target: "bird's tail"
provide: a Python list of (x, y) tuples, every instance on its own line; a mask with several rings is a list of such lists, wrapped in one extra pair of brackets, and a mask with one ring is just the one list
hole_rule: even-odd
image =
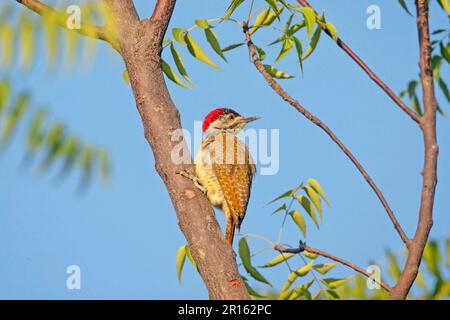
[(236, 226), (236, 222), (232, 215), (228, 215), (227, 217), (226, 230), (226, 240), (228, 244), (232, 247), (233, 243), (234, 235)]

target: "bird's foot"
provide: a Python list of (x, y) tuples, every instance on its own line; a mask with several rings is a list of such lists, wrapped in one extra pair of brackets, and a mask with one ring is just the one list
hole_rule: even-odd
[(206, 194), (206, 190), (204, 186), (201, 183), (197, 176), (194, 175), (184, 170), (177, 170), (176, 173), (192, 181), (197, 189), (199, 189), (202, 193)]

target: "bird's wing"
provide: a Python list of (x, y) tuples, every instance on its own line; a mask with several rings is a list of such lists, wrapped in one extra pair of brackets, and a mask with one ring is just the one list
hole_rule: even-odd
[[(212, 161), (212, 167), (223, 192), (225, 200), (231, 213), (236, 220), (235, 222), (238, 229), (245, 215), (249, 199), (252, 181), (256, 168), (247, 149), (245, 147), (244, 160), (237, 164), (232, 163), (224, 163), (221, 161)], [(236, 137), (232, 135), (231, 139), (236, 139), (234, 143), (234, 150), (227, 150), (225, 146), (219, 151), (224, 153), (231, 152), (235, 153), (239, 145), (246, 146)], [(213, 156), (212, 159), (217, 159), (216, 154), (219, 149), (213, 148), (212, 152)], [(225, 155), (223, 155), (220, 159), (225, 159)], [(215, 143), (223, 143), (220, 141), (215, 141)]]

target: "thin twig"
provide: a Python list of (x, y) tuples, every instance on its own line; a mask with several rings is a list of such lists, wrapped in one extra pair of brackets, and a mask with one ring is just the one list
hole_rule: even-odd
[(285, 248), (280, 245), (273, 246), (275, 247), (273, 248), (281, 253), (292, 253), (296, 254), (305, 251), (322, 256), (337, 262), (346, 266), (352, 269), (379, 284), (381, 287), (389, 293), (391, 289), (387, 284), (380, 280), (374, 277), (366, 271), (359, 267), (341, 258), (335, 256), (324, 251), (301, 244), (298, 248)]
[[(378, 77), (367, 65), (342, 39), (338, 37), (336, 40), (337, 45), (353, 60), (364, 70), (367, 74), (387, 95), (406, 113), (417, 123), (420, 125), (421, 117), (411, 109), (391, 90), (389, 86)], [(297, 0), (298, 3), (304, 7), (309, 7), (313, 9), (307, 0)], [(330, 38), (334, 38), (332, 34), (328, 29), (325, 24), (320, 25), (322, 28)], [(318, 12), (314, 11), (316, 15), (316, 17)]]
[(395, 216), (384, 196), (373, 180), (365, 170), (358, 160), (344, 144), (334, 133), (328, 126), (324, 124), (321, 120), (306, 109), (296, 100), (287, 93), (273, 78), (267, 71), (259, 59), (257, 52), (253, 43), (248, 29), (248, 25), (244, 24), (244, 32), (246, 36), (246, 41), (254, 64), (257, 69), (263, 76), (271, 88), (284, 100), (292, 106), (310, 121), (320, 128), (334, 141), (343, 152), (352, 162), (356, 167), (376, 194), (384, 208), (403, 242), (408, 246), (409, 240)]

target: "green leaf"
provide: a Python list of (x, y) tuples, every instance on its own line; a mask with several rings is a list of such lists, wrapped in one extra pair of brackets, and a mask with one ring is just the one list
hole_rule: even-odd
[(279, 196), (268, 203), (267, 205), (275, 202), (281, 199), (285, 198), (289, 198), (293, 196), (294, 196), (295, 193), (300, 189), (301, 185), (297, 187), (296, 187), (285, 192)]
[(4, 147), (11, 137), (16, 128), (23, 116), (29, 105), (29, 96), (25, 94), (21, 94), (18, 98), (14, 105), (13, 105), (9, 111), (9, 113), (6, 118), (6, 122), (4, 126), (3, 131), (0, 137), (0, 149)]
[(329, 290), (324, 290), (325, 295), (330, 299), (333, 300), (339, 300), (341, 299), (339, 295), (336, 291), (328, 289)]
[(188, 49), (192, 56), (193, 56), (199, 60), (217, 69), (220, 69), (205, 53), (198, 43), (191, 37), (189, 33), (185, 33), (187, 34), (184, 37), (185, 41), (187, 44)]
[(296, 224), (300, 229), (303, 235), (303, 237), (306, 237), (306, 223), (302, 215), (296, 210), (294, 211), (292, 211), (289, 213), (291, 217)]
[(277, 300), (286, 300), (290, 297), (294, 290), (295, 289), (287, 289), (289, 290), (281, 291), (278, 297), (277, 296)]
[(314, 263), (313, 259), (312, 261), (311, 261), (307, 264), (306, 265), (291, 272), (286, 282), (283, 286), (281, 290), (281, 292), (288, 290), (292, 284), (298, 277), (302, 277), (307, 275), (311, 269)]
[(405, 1), (406, 0), (398, 0), (399, 3), (406, 12), (411, 16), (412, 16), (411, 12), (409, 10)]
[(303, 50), (301, 41), (296, 37), (294, 35), (294, 41), (296, 49), (298, 59), (301, 70), (302, 75), (303, 73), (303, 62), (302, 58), (303, 54)]
[(319, 41), (321, 35), (322, 29), (320, 26), (317, 26), (316, 30), (313, 35), (310, 43), (302, 59), (303, 60), (304, 60), (310, 56), (314, 51)]
[(302, 195), (300, 195), (296, 198), (299, 203), (305, 210), (311, 218), (318, 228), (319, 228), (319, 224), (316, 216), (314, 208), (310, 200), (304, 196)]
[(187, 89), (190, 89), (187, 85), (182, 82), (180, 78), (176, 75), (172, 69), (165, 61), (161, 59), (162, 65), (162, 69), (164, 73), (170, 80), (179, 85)]
[(275, 210), (271, 213), (271, 215), (275, 215), (274, 214), (279, 212), (281, 211), (285, 211), (287, 207), (286, 204), (287, 203), (284, 203)]
[(315, 270), (323, 275), (325, 275), (327, 273), (337, 265), (338, 264), (332, 263), (326, 263), (324, 264), (320, 264), (316, 265), (313, 267)]
[(224, 17), (226, 19), (228, 19), (233, 13), (244, 1), (245, 0), (232, 0), (232, 1), (229, 7), (228, 8), (226, 13)]
[(302, 21), (298, 23), (293, 25), (289, 30), (287, 33), (287, 36), (291, 36), (293, 35), (300, 30), (306, 26), (306, 25), (305, 21)]
[(304, 189), (307, 195), (314, 205), (319, 213), (319, 215), (322, 222), (323, 217), (322, 208), (321, 202), (318, 194), (313, 188), (309, 186), (306, 186), (302, 189)]
[(291, 50), (293, 48), (294, 44), (293, 40), (289, 38), (284, 40), (282, 47), (275, 61), (279, 61), (283, 59)]
[(308, 38), (310, 37), (313, 31), (315, 23), (316, 23), (316, 15), (314, 11), (311, 7), (304, 7), (300, 9), (300, 10), (304, 16), (306, 24)]
[(207, 20), (203, 19), (197, 19), (196, 21), (195, 19), (195, 24), (199, 27), (203, 29), (207, 29), (211, 27), (208, 22)]
[(1, 113), (5, 107), (10, 95), (10, 86), (8, 82), (6, 81), (0, 81), (0, 115)]
[(282, 253), (270, 261), (266, 264), (260, 267), (262, 268), (266, 268), (275, 266), (289, 259), (296, 255), (293, 253)]
[(251, 261), (250, 249), (249, 249), (246, 237), (244, 237), (240, 239), (238, 247), (239, 247), (239, 255), (241, 258), (243, 265), (245, 269), (254, 279), (269, 285), (271, 286), (271, 284), (267, 279), (262, 276), (256, 268), (252, 266)]
[(440, 50), (442, 57), (448, 62), (446, 63), (450, 63), (450, 43), (448, 43), (446, 47), (444, 46), (443, 42), (440, 42)]
[(327, 278), (325, 279), (320, 279), (320, 281), (326, 285), (329, 289), (336, 289), (346, 284), (349, 280), (349, 278), (340, 279), (332, 278)]
[(38, 110), (31, 123), (28, 134), (28, 147), (29, 151), (34, 152), (36, 151), (38, 147), (42, 145), (43, 142), (45, 137), (43, 133), (41, 132), (43, 124), (47, 116), (47, 114), (46, 110), (40, 109), (42, 110)]
[(336, 41), (338, 40), (338, 36), (336, 27), (330, 22), (326, 22), (326, 27), (327, 29), (330, 33), (334, 41)]
[(320, 196), (325, 202), (328, 206), (329, 204), (329, 203), (322, 188), (316, 179), (311, 178), (306, 181)]
[(255, 46), (257, 53), (258, 51), (259, 60), (261, 61), (265, 60), (266, 56), (266, 54), (264, 50), (260, 47), (256, 45)]
[(279, 79), (287, 79), (294, 78), (294, 76), (288, 74), (282, 71), (277, 69), (274, 67), (270, 65), (265, 64), (263, 65), (265, 69), (271, 77)]
[(193, 83), (189, 76), (188, 75), (181, 57), (177, 50), (176, 49), (174, 44), (172, 43), (171, 42), (170, 48), (173, 59), (174, 62), (179, 72), (183, 77), (185, 79), (192, 85)]
[(227, 60), (224, 55), (222, 51), (216, 35), (211, 29), (205, 29), (205, 35), (209, 44), (210, 44), (212, 49), (225, 61), (227, 62)]
[(276, 15), (279, 20), (280, 11), (278, 10), (277, 1), (275, 0), (265, 0)]
[(239, 43), (235, 44), (232, 44), (228, 46), (221, 49), (222, 52), (225, 52), (230, 51), (241, 46), (245, 44), (246, 43)]
[(182, 270), (185, 262), (186, 256), (186, 247), (188, 246), (183, 246), (178, 249), (176, 257), (176, 263), (178, 279), (178, 280), (181, 285), (181, 280)]
[(184, 38), (184, 34), (186, 33), (186, 30), (181, 28), (173, 28), (172, 31), (173, 36), (176, 41), (183, 45), (185, 45), (187, 44)]

